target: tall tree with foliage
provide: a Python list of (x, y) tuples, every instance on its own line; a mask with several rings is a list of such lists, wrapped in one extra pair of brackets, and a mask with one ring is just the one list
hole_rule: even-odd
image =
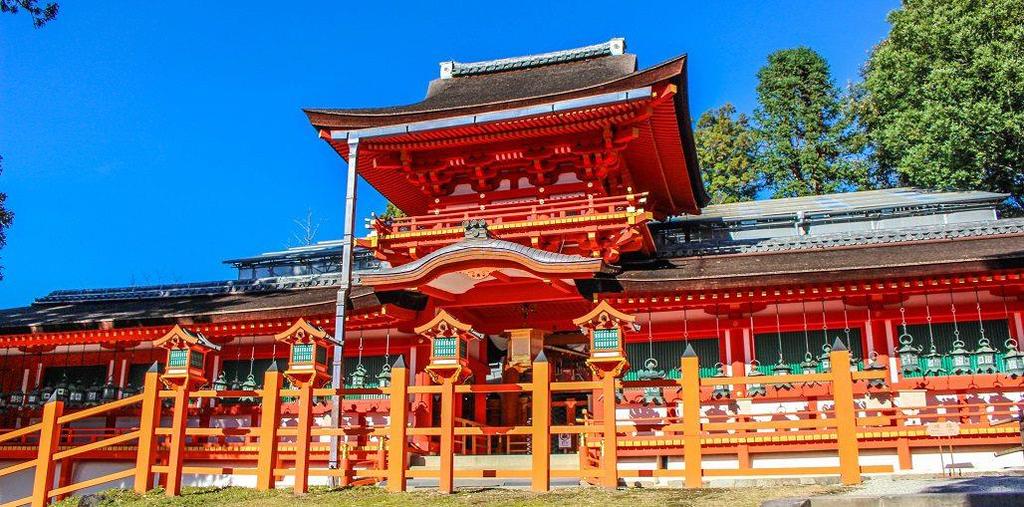
[(867, 181), (865, 167), (856, 151), (856, 131), (852, 116), (845, 114), (844, 97), (832, 80), (828, 64), (821, 55), (809, 48), (799, 47), (775, 52), (769, 55), (767, 64), (758, 73), (757, 95), (759, 104), (754, 114), (757, 136), (760, 143), (757, 165), (774, 197), (814, 195), (857, 188)]
[(904, 0), (902, 8), (889, 14), (890, 36), (874, 49), (864, 69), (866, 122), (879, 166), (894, 172), (901, 183), (941, 189), (983, 189), (1011, 193), (1017, 208), (1024, 207), (1024, 26), (1024, 3), (1020, 0)]
[(0, 13), (16, 14), (23, 11), (31, 16), (34, 24), (37, 28), (42, 26), (56, 18), (59, 9), (59, 5), (53, 1), (40, 7), (38, 0), (0, 0)]
[(695, 134), (698, 156), (711, 202), (715, 204), (753, 200), (763, 184), (763, 179), (755, 168), (755, 152), (757, 143), (748, 118), (745, 114), (736, 112), (736, 108), (729, 102), (721, 107), (704, 112), (698, 119)]

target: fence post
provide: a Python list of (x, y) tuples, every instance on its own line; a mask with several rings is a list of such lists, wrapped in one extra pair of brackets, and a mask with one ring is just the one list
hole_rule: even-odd
[(531, 489), (535, 492), (547, 492), (550, 488), (551, 416), (550, 373), (550, 366), (542, 349), (533, 362), (532, 409), (532, 474)]
[(618, 486), (617, 459), (616, 393), (616, 377), (610, 373), (606, 372), (602, 378), (602, 394), (603, 436), (601, 485), (615, 490)]
[(134, 482), (134, 492), (141, 494), (153, 489), (153, 477), (152, 468), (155, 462), (156, 440), (156, 430), (160, 423), (161, 401), (159, 397), (160, 390), (159, 373), (159, 363), (155, 362), (146, 373), (143, 384), (143, 398), (141, 406), (140, 423)]
[(53, 487), (55, 468), (55, 464), (52, 457), (58, 447), (61, 433), (61, 427), (57, 420), (63, 415), (64, 402), (56, 400), (55, 394), (43, 407), (40, 432), (31, 501), (31, 507), (45, 507), (49, 502), (49, 494)]
[(843, 484), (852, 485), (861, 483), (855, 406), (853, 396), (853, 381), (850, 369), (850, 354), (843, 342), (837, 338), (830, 354), (833, 393), (835, 410), (837, 442), (840, 472), (840, 477)]
[(280, 424), (281, 406), (281, 390), (283, 386), (282, 374), (278, 370), (276, 361), (272, 361), (265, 373), (262, 393), (260, 423), (258, 438), (257, 480), (256, 489), (264, 491), (276, 488), (276, 478), (274, 471), (278, 458), (278, 432)]
[(683, 410), (684, 442), (684, 467), (685, 488), (702, 488), (702, 460), (701, 441), (699, 360), (691, 344), (688, 344), (681, 359), (682, 396)]
[(293, 491), (297, 494), (304, 494), (308, 492), (309, 465), (309, 452), (311, 440), (313, 397), (313, 385), (311, 381), (299, 382), (299, 393), (297, 432), (295, 444), (294, 475), (294, 484)]
[(183, 462), (186, 440), (186, 432), (188, 419), (189, 397), (189, 385), (187, 381), (182, 385), (174, 386), (174, 404), (171, 423), (170, 446), (168, 456), (166, 491), (166, 496), (179, 496), (181, 491)]
[(406, 472), (408, 460), (407, 449), (408, 395), (408, 370), (401, 355), (391, 370), (392, 376), (390, 390), (389, 432), (387, 466), (387, 486), (389, 492), (402, 492), (406, 490)]
[(439, 490), (443, 493), (452, 493), (454, 489), (454, 410), (454, 387), (456, 376), (444, 377), (441, 383), (440, 432), (440, 453)]

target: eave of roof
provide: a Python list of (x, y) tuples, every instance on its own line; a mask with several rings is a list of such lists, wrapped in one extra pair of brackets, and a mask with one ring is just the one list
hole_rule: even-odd
[[(312, 125), (318, 129), (336, 129), (351, 130), (401, 124), (488, 112), (503, 109), (526, 106), (612, 92), (623, 91), (652, 85), (685, 74), (686, 55), (684, 54), (649, 68), (597, 83), (538, 95), (464, 104), (455, 106), (417, 109), (416, 106), (424, 102), (398, 108), (358, 109), (331, 109), (309, 108), (304, 110)], [(514, 72), (527, 72), (547, 69), (543, 68)]]

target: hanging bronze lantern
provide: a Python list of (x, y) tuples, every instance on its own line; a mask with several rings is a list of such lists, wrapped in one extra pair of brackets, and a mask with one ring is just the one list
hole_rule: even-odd
[[(67, 377), (66, 370), (62, 375), (61, 379), (51, 394), (55, 395), (57, 400), (66, 401), (69, 394), (69, 385)], [(50, 399), (47, 395), (46, 400)]]
[(914, 337), (905, 331), (899, 338), (901, 346), (896, 351), (899, 356), (901, 363), (902, 371), (905, 376), (909, 375), (918, 374), (922, 371), (919, 363), (921, 348), (913, 345)]
[[(774, 376), (790, 375), (792, 371), (791, 367), (783, 361), (783, 357), (780, 353), (778, 361), (774, 367), (772, 372)], [(786, 382), (781, 383), (776, 383), (772, 384), (775, 389), (780, 390), (790, 390), (794, 387), (792, 383)]]
[(995, 355), (997, 351), (991, 347), (989, 341), (986, 337), (982, 336), (979, 340), (979, 346), (974, 352), (975, 362), (977, 367), (976, 372), (983, 374), (994, 374), (998, 372)]
[(819, 363), (821, 367), (823, 373), (827, 373), (831, 371), (832, 364), (831, 363), (831, 358), (832, 346), (827, 343), (822, 345), (822, 353), (819, 357)]
[(24, 403), (25, 396), (24, 392), (17, 388), (9, 394), (9, 404), (12, 406), (20, 406)]
[(970, 357), (971, 353), (964, 348), (965, 344), (957, 335), (953, 342), (953, 349), (950, 353), (952, 360), (952, 373), (955, 375), (959, 375), (968, 374), (972, 372), (970, 361)]
[[(747, 385), (747, 394), (749, 397), (766, 396), (767, 394), (766, 386), (762, 383), (758, 382), (759, 383), (752, 383)], [(759, 363), (757, 360), (753, 360), (750, 365), (750, 370), (747, 377), (760, 377), (764, 375), (759, 369)]]
[(942, 376), (947, 373), (942, 364), (942, 356), (938, 353), (933, 342), (930, 347), (929, 353), (924, 355), (925, 361), (925, 367), (924, 376)]
[(85, 390), (80, 381), (77, 379), (69, 385), (68, 392), (68, 403), (74, 406), (81, 406), (85, 397)]
[[(254, 374), (250, 373), (242, 384), (240, 388), (244, 391), (255, 391), (258, 386)], [(257, 398), (251, 395), (242, 397), (241, 400), (244, 403), (255, 403), (257, 400)]]
[(803, 373), (812, 373), (816, 372), (819, 363), (809, 351), (805, 352), (804, 360), (800, 363)]
[(95, 405), (99, 404), (102, 398), (103, 388), (102, 384), (97, 381), (92, 384), (86, 391), (85, 400), (87, 405)]
[(383, 388), (389, 387), (391, 384), (392, 373), (391, 372), (391, 366), (388, 364), (389, 358), (385, 357), (385, 362), (381, 368), (381, 371), (376, 376), (378, 387)]
[[(658, 369), (658, 363), (655, 358), (649, 357), (644, 364), (644, 368), (638, 371), (637, 376), (638, 380), (660, 380), (666, 378), (666, 371)], [(643, 396), (643, 404), (647, 405), (649, 404), (664, 405), (665, 401), (661, 388), (657, 387), (649, 387), (644, 389)]]
[[(885, 370), (885, 367), (877, 362), (878, 356), (877, 352), (872, 351), (869, 355), (869, 362), (865, 369), (868, 371), (880, 371)], [(884, 388), (886, 384), (885, 378), (874, 378), (868, 379), (867, 386), (870, 388)]]
[(1004, 356), (1004, 371), (1010, 378), (1015, 379), (1024, 375), (1024, 355), (1019, 351), (1017, 342), (1010, 337), (1005, 343), (1007, 351)]
[(37, 387), (36, 389), (29, 392), (26, 397), (26, 405), (30, 407), (37, 407), (41, 405), (40, 400), (45, 399), (42, 395), (45, 393)]
[(350, 375), (350, 384), (352, 388), (360, 389), (365, 387), (365, 380), (368, 375), (368, 373), (364, 366), (360, 362), (354, 370)]
[(107, 381), (103, 387), (102, 395), (102, 399), (104, 402), (108, 402), (116, 400), (118, 396), (118, 386), (114, 384), (112, 377), (108, 377)]
[[(715, 383), (712, 393), (713, 398), (717, 399), (730, 398), (731, 392), (729, 385), (724, 383)], [(718, 379), (724, 379), (728, 378), (726, 373), (724, 363), (718, 362), (715, 366), (717, 371), (713, 378)]]
[(213, 389), (218, 392), (222, 392), (227, 390), (229, 386), (226, 378), (225, 371), (221, 370), (212, 385)]

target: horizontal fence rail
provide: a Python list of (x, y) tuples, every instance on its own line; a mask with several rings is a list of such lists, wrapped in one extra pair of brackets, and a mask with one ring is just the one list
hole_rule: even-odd
[[(574, 478), (611, 488), (628, 478), (675, 479), (694, 489), (702, 486), (706, 478), (775, 475), (838, 475), (844, 484), (857, 484), (863, 474), (892, 472), (893, 466), (860, 464), (860, 449), (895, 448), (902, 468), (909, 468), (910, 447), (928, 444), (928, 423), (956, 422), (964, 439), (1010, 438), (1017, 435), (1020, 404), (1008, 401), (947, 404), (925, 403), (915, 407), (863, 404), (868, 382), (888, 380), (888, 369), (852, 371), (848, 367), (807, 374), (719, 376), (703, 379), (697, 356), (680, 357), (678, 379), (628, 380), (610, 375), (579, 381), (552, 381), (551, 366), (543, 360), (533, 362), (531, 381), (505, 384), (463, 384), (449, 378), (432, 385), (409, 385), (409, 370), (400, 364), (393, 367), (391, 386), (371, 388), (317, 388), (307, 383), (285, 387), (282, 372), (266, 371), (262, 389), (239, 391), (190, 390), (188, 386), (163, 387), (155, 368), (147, 373), (141, 394), (66, 414), (60, 400), (45, 404), (40, 422), (0, 434), (0, 445), (19, 445), (35, 449), (34, 457), (0, 469), (0, 477), (34, 469), (32, 495), (0, 506), (42, 505), (84, 489), (132, 478), (136, 492), (151, 491), (158, 476), (168, 495), (179, 495), (185, 475), (254, 477), (258, 490), (270, 490), (289, 478), (296, 493), (307, 492), (311, 478), (331, 478), (340, 486), (386, 484), (389, 491), (405, 491), (409, 479), (437, 479), (440, 491), (451, 492), (456, 478), (527, 478), (535, 491), (548, 491), (552, 478)], [(491, 425), (456, 416), (455, 399), (464, 395), (518, 394), (529, 398), (529, 424)], [(388, 399), (388, 410), (371, 421), (367, 415), (349, 411), (336, 428), (314, 418), (314, 399), (372, 395)], [(134, 453), (134, 466), (76, 483), (65, 472), (55, 481), (55, 465), (114, 451)], [(755, 407), (749, 396), (752, 386), (779, 386), (785, 384), (822, 386), (829, 398), (804, 400), (805, 408), (770, 408), (770, 402)], [(249, 398), (255, 409), (248, 425), (212, 426), (197, 415), (213, 400)], [(825, 466), (753, 467), (750, 454), (765, 452), (826, 452), (834, 453), (838, 464)], [(530, 467), (510, 468), (497, 459), (491, 469), (465, 470), (455, 467), (454, 455), (514, 450), (530, 455)], [(72, 428), (71, 423), (128, 409), (139, 410), (138, 424), (127, 428)], [(616, 413), (636, 404), (620, 398), (623, 391), (657, 391), (662, 399), (657, 409), (633, 414), (621, 421)], [(681, 456), (683, 465), (645, 470), (619, 470), (619, 457), (640, 456)], [(566, 434), (579, 454), (574, 468), (551, 468), (552, 443)], [(706, 455), (736, 455), (738, 465), (732, 469), (707, 468)], [(438, 399), (437, 421), (420, 418), (416, 399)], [(438, 469), (409, 468), (410, 456), (437, 453)], [(831, 365), (850, 365), (848, 350), (832, 350)], [(214, 457), (201, 464), (196, 456), (224, 456), (233, 466), (218, 466)], [(326, 466), (332, 444), (338, 446), (336, 467)], [(724, 400), (714, 394), (723, 388), (729, 393)]]

